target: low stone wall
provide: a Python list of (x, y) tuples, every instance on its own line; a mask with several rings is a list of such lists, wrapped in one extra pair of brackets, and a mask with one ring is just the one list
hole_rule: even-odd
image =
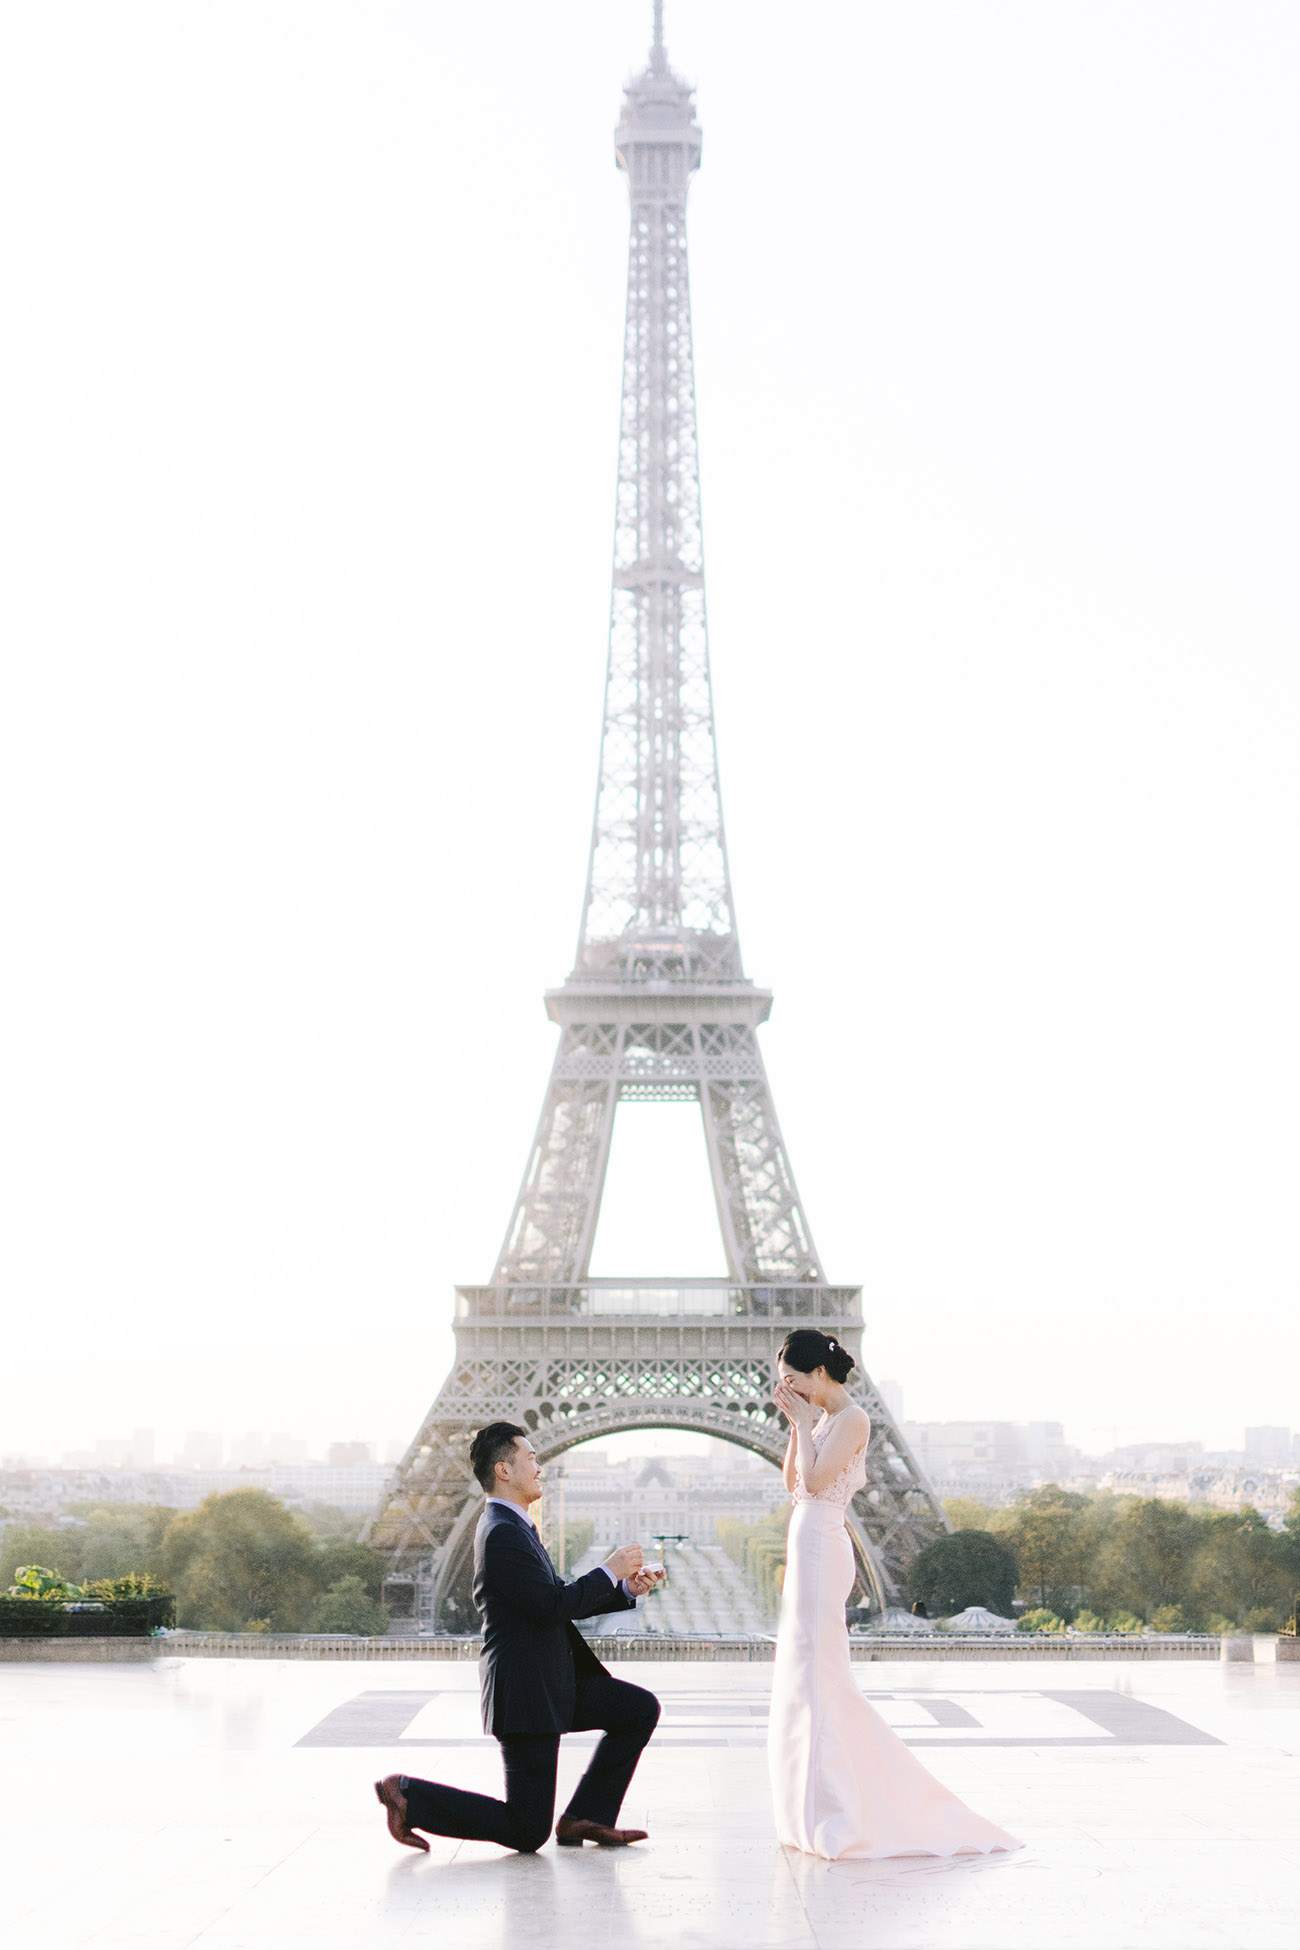
[[(482, 1645), (478, 1638), (424, 1637), (357, 1638), (348, 1636), (190, 1633), (181, 1631), (150, 1638), (0, 1639), (0, 1662), (131, 1662), (170, 1658), (228, 1658), (338, 1662), (431, 1660), (476, 1661)], [(1222, 1655), (1219, 1638), (1080, 1635), (1074, 1637), (1018, 1634), (987, 1637), (936, 1634), (922, 1637), (850, 1637), (850, 1658), (855, 1662), (1006, 1662), (1219, 1660)], [(772, 1662), (776, 1643), (770, 1638), (609, 1635), (588, 1640), (599, 1659), (612, 1662)], [(1255, 1645), (1254, 1657), (1271, 1654), (1272, 1639)]]
[(993, 1637), (939, 1635), (929, 1638), (874, 1639), (868, 1636), (850, 1640), (850, 1657), (855, 1661), (989, 1662), (1036, 1661), (1218, 1661), (1221, 1657), (1221, 1641), (1216, 1637), (1157, 1638), (1134, 1635), (1081, 1634), (1073, 1636), (1010, 1633)]
[(0, 1663), (95, 1663), (146, 1662), (156, 1659), (160, 1645), (166, 1642), (151, 1637), (71, 1638), (25, 1636), (0, 1638)]
[(207, 1657), (333, 1661), (387, 1661), (417, 1658), (477, 1661), (481, 1650), (481, 1638), (399, 1637), (364, 1638), (341, 1635), (207, 1634), (178, 1631), (153, 1640), (156, 1657)]

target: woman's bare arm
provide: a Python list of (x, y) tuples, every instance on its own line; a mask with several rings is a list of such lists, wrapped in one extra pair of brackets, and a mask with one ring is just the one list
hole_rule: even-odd
[(865, 1411), (855, 1405), (837, 1417), (819, 1454), (813, 1450), (810, 1427), (796, 1431), (800, 1437), (799, 1470), (806, 1491), (815, 1496), (833, 1482), (869, 1440), (871, 1422)]
[(787, 1491), (793, 1493), (797, 1485), (798, 1476), (797, 1465), (798, 1428), (791, 1426), (782, 1468), (783, 1481)]

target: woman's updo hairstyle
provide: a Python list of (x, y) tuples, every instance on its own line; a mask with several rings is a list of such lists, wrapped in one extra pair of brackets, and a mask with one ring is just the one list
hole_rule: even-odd
[(812, 1373), (819, 1367), (824, 1368), (833, 1381), (844, 1385), (856, 1365), (852, 1356), (833, 1338), (813, 1329), (797, 1329), (788, 1334), (779, 1351), (778, 1359), (788, 1367), (804, 1374)]

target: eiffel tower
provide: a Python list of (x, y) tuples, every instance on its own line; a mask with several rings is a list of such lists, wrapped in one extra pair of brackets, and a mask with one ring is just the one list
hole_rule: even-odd
[[(709, 671), (685, 216), (688, 188), (702, 151), (690, 89), (667, 65), (658, 0), (649, 65), (629, 83), (614, 143), (631, 192), (631, 222), (609, 648), (597, 797), (575, 969), (545, 1003), (560, 1032), (551, 1078), (513, 1214), (489, 1285), (456, 1288), (455, 1362), (363, 1539), (390, 1556), (385, 1596), (395, 1617), (424, 1631), (472, 1626), (467, 1567), (482, 1495), (467, 1466), (472, 1432), (497, 1417), (526, 1425), (543, 1462), (592, 1437), (653, 1426), (725, 1438), (779, 1464), (786, 1438), (771, 1396), (776, 1349), (792, 1324), (820, 1326), (861, 1357), (861, 1289), (826, 1283), (781, 1134), (756, 1037), (773, 998), (743, 974), (724, 837)], [(687, 1100), (699, 1103), (728, 1272), (727, 1279), (607, 1280), (587, 1276), (618, 1102)], [(949, 1526), (860, 1359), (851, 1386), (872, 1417), (867, 1484), (848, 1512), (863, 1588), (879, 1606), (899, 1601), (913, 1553)]]

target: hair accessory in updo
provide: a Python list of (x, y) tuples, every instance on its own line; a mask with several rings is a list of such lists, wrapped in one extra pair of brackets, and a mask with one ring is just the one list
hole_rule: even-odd
[(851, 1355), (834, 1339), (815, 1329), (795, 1329), (788, 1334), (779, 1352), (778, 1358), (797, 1371), (807, 1374), (823, 1366), (832, 1380), (843, 1385), (856, 1365)]

